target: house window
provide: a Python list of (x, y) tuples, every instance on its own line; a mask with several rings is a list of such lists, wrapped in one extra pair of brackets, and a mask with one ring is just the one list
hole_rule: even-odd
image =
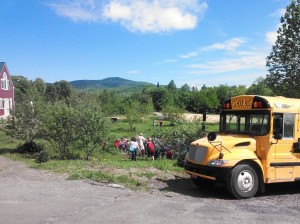
[(7, 75), (4, 71), (3, 76), (1, 80), (1, 89), (5, 90), (9, 90), (10, 89), (9, 80), (7, 79)]
[(9, 100), (10, 109), (13, 109), (13, 101), (11, 97)]
[(0, 109), (3, 109), (4, 108), (3, 103), (4, 103), (1, 97), (0, 99)]

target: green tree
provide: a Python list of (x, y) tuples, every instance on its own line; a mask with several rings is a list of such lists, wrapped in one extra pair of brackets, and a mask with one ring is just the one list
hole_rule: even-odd
[(218, 99), (220, 103), (220, 108), (226, 100), (232, 96), (232, 92), (229, 86), (225, 85), (220, 85), (217, 87), (215, 87)]
[(58, 95), (57, 91), (54, 85), (52, 84), (51, 84), (47, 86), (46, 89), (46, 97), (47, 101), (53, 103), (57, 102), (59, 98)]
[(135, 130), (134, 125), (137, 122), (141, 122), (142, 116), (141, 118), (140, 109), (140, 105), (138, 101), (136, 100), (130, 100), (126, 99), (128, 100), (124, 100), (123, 105), (124, 114), (126, 117), (127, 121), (129, 125), (130, 131), (134, 131)]
[(46, 93), (46, 89), (47, 87), (43, 79), (39, 78), (37, 78), (33, 83), (34, 87), (35, 87), (37, 92), (40, 96), (44, 97)]
[(16, 102), (29, 101), (27, 100), (32, 101), (32, 96), (33, 98), (35, 94), (35, 90), (31, 81), (26, 78), (22, 76), (12, 76), (12, 80), (14, 84), (15, 96), (14, 94), (15, 100)]
[(269, 73), (266, 78), (266, 82), (276, 95), (282, 95), (290, 97), (300, 97), (300, 0), (292, 0), (292, 2), (287, 6), (285, 14), (280, 20), (281, 25), (277, 32), (277, 39), (274, 45), (270, 54), (267, 58), (267, 63), (266, 63), (269, 68)]
[(183, 110), (180, 108), (175, 106), (169, 105), (167, 105), (167, 106), (163, 108), (162, 113), (163, 113), (165, 118), (169, 120), (171, 125), (173, 125), (177, 122), (181, 120), (182, 120), (183, 116)]
[(149, 91), (149, 95), (150, 93), (153, 103), (153, 104), (155, 111), (160, 111), (167, 105), (172, 103), (172, 94), (165, 88), (158, 87), (160, 88), (155, 87), (157, 88), (151, 88)]
[(167, 89), (172, 92), (175, 92), (177, 89), (176, 85), (174, 81), (175, 80), (171, 80), (167, 86)]
[(121, 98), (117, 95), (115, 91), (106, 89), (105, 88), (102, 92), (98, 92), (97, 95), (97, 100), (98, 104), (101, 106), (103, 112), (107, 115), (112, 115), (119, 114), (121, 109), (122, 104), (121, 103)]
[(89, 160), (90, 157), (95, 151), (100, 149), (101, 145), (105, 145), (103, 143), (107, 141), (111, 123), (104, 117), (101, 111), (98, 107), (92, 107), (88, 108), (81, 108), (78, 118), (77, 125), (77, 134), (76, 132), (78, 146), (84, 150), (85, 154), (85, 160)]
[(189, 104), (189, 110), (193, 112), (199, 113), (203, 113), (207, 111), (212, 111), (216, 110), (219, 106), (219, 102), (216, 91), (214, 88), (208, 87), (204, 87), (206, 88), (203, 88), (199, 91), (193, 91), (191, 96), (191, 100)]
[(32, 142), (37, 138), (40, 133), (39, 134), (40, 122), (41, 124), (40, 114), (37, 106), (31, 101), (25, 100), (27, 101), (19, 102), (15, 107), (15, 109), (13, 113), (13, 119), (9, 121), (12, 127), (13, 128), (8, 130), (9, 134), (18, 138), (25, 140), (26, 143)]
[(181, 86), (181, 90), (187, 92), (191, 91), (191, 87), (187, 84), (183, 84), (185, 85)]
[(41, 119), (43, 112), (45, 109), (45, 104), (41, 95), (38, 91), (36, 87), (31, 81), (26, 78), (22, 76), (13, 76), (13, 80), (15, 89), (15, 108), (13, 112), (13, 118), (10, 122), (12, 128), (8, 132), (12, 135), (19, 138), (24, 140), (27, 143), (33, 142), (37, 138), (39, 137), (40, 131)]
[(65, 103), (69, 104), (70, 97), (72, 94), (74, 90), (71, 86), (67, 81), (61, 80), (63, 81), (59, 81), (52, 84), (49, 84), (46, 89), (46, 98), (48, 102), (54, 103), (58, 101), (61, 101)]
[(59, 154), (60, 158), (65, 159), (71, 156), (71, 150), (74, 146), (77, 140), (78, 118), (78, 113), (79, 111), (73, 108), (68, 107), (64, 104), (56, 104), (49, 107), (44, 115), (43, 120), (43, 130), (44, 138), (54, 145), (55, 148)]
[(253, 95), (259, 95), (268, 96), (272, 96), (273, 94), (272, 90), (266, 85), (266, 82), (264, 78), (260, 77), (261, 78), (257, 78), (253, 84), (247, 89), (246, 94)]

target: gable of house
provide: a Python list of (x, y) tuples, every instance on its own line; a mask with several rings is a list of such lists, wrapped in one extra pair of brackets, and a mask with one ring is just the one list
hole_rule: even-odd
[(10, 75), (6, 65), (5, 62), (0, 62), (0, 118), (4, 118), (9, 116), (10, 115), (10, 111), (13, 110), (14, 106), (14, 86)]

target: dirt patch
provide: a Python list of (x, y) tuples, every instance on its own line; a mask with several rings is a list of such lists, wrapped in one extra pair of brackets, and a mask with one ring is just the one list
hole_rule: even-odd
[[(196, 114), (188, 113), (184, 113), (183, 115), (184, 119), (189, 120), (187, 121), (191, 121), (198, 120), (203, 121), (203, 114)], [(219, 122), (219, 115), (217, 114), (207, 114), (206, 117), (206, 122), (211, 123), (215, 123)]]
[(122, 169), (114, 168), (102, 167), (99, 166), (95, 167), (85, 167), (85, 169), (90, 170), (94, 170), (92, 171), (98, 170), (104, 173), (113, 175), (122, 176), (127, 176), (133, 179), (139, 181), (140, 185), (146, 187), (147, 190), (159, 189), (167, 187), (167, 181), (171, 180), (175, 180), (179, 178), (185, 179), (189, 179), (189, 175), (187, 175), (184, 171), (180, 172), (170, 171), (163, 171), (153, 167), (145, 168), (138, 168)]

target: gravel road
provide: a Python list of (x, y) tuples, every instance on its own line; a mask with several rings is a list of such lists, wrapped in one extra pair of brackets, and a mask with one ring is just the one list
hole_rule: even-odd
[(296, 183), (269, 185), (265, 194), (251, 199), (243, 200), (236, 200), (229, 197), (223, 185), (217, 185), (209, 189), (199, 189), (195, 187), (185, 178), (180, 178), (163, 181), (157, 181), (157, 185), (147, 192), (136, 192), (114, 185), (102, 184), (89, 181), (67, 180), (67, 176), (28, 168), (23, 163), (10, 160), (0, 155), (0, 224), (50, 224), (54, 223), (67, 224), (121, 223), (126, 224), (141, 223), (145, 224), (156, 223), (244, 223), (300, 223), (300, 185)]

